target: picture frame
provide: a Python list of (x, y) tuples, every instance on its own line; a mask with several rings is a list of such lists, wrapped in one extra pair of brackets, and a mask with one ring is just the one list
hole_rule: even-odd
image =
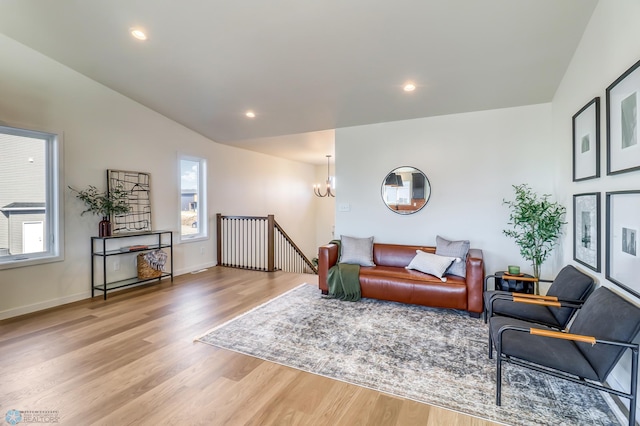
[(573, 152), (573, 182), (581, 181), (600, 177), (600, 97), (595, 97), (577, 112), (572, 118)]
[(631, 171), (640, 170), (640, 138), (638, 126), (640, 119), (638, 104), (640, 100), (640, 61), (638, 61), (606, 89), (607, 143), (607, 175), (630, 172)]
[(640, 217), (637, 213), (640, 209), (640, 190), (631, 190), (627, 191), (606, 192), (606, 201), (607, 226), (606, 233), (606, 278), (627, 291), (636, 297), (640, 297), (640, 282), (637, 278), (640, 273), (640, 257), (638, 251), (638, 232), (640, 228)]
[(600, 206), (601, 196), (600, 192), (573, 194), (573, 257), (575, 261), (597, 272), (601, 271), (601, 252), (600, 248), (601, 222)]
[(152, 230), (151, 211), (151, 177), (149, 173), (133, 171), (114, 170), (108, 169), (107, 174), (108, 191), (112, 191), (115, 188), (121, 188), (128, 192), (128, 203), (131, 210), (127, 213), (119, 215), (111, 215), (112, 234), (145, 232)]

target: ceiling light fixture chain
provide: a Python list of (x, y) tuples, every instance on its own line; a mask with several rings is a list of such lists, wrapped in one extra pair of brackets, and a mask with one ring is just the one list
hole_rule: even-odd
[(331, 187), (330, 170), (330, 161), (331, 155), (326, 155), (327, 159), (327, 173), (326, 188), (326, 192), (323, 194), (320, 190), (320, 185), (318, 184), (314, 184), (314, 194), (318, 197), (335, 197), (335, 195), (332, 191)]

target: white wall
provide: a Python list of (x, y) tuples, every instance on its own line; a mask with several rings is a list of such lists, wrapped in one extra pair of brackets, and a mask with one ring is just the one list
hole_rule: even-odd
[[(605, 243), (606, 216), (605, 201), (605, 193), (609, 191), (640, 189), (640, 171), (610, 176), (606, 176), (606, 88), (631, 66), (640, 59), (640, 4), (637, 0), (609, 0), (599, 2), (553, 101), (553, 137), (561, 160), (555, 173), (557, 185), (560, 189), (565, 200), (569, 214), (573, 214), (572, 195), (587, 192), (601, 192), (601, 213), (602, 227), (600, 236), (602, 272), (595, 272), (573, 261), (573, 236), (572, 232), (563, 240), (564, 264), (571, 264), (594, 276), (600, 285), (606, 286), (632, 300), (636, 303), (640, 302), (609, 281), (605, 277), (606, 248)], [(595, 96), (600, 96), (601, 108), (601, 178), (572, 183), (572, 127), (571, 117)], [(630, 371), (628, 357), (624, 357), (609, 379), (612, 384), (628, 388)]]
[[(70, 185), (81, 189), (91, 184), (104, 190), (106, 186), (105, 169), (135, 170), (152, 173), (152, 190), (153, 228), (177, 231), (179, 226), (179, 197), (177, 159), (178, 153), (204, 157), (208, 162), (209, 240), (178, 245), (174, 249), (176, 273), (183, 273), (215, 264), (215, 214), (263, 215), (272, 214), (310, 258), (317, 250), (315, 222), (316, 218), (315, 199), (310, 188), (315, 179), (314, 166), (281, 159), (215, 143), (48, 58), (0, 34), (0, 48), (3, 58), (0, 62), (0, 122), (64, 133), (64, 186)], [(87, 215), (79, 216), (84, 206), (67, 190), (65, 196), (65, 258), (63, 262), (0, 271), (0, 319), (87, 297), (90, 293), (90, 237), (96, 235), (99, 218)]]
[[(434, 245), (437, 234), (449, 239), (469, 239), (472, 247), (483, 249), (487, 274), (503, 269), (510, 264), (520, 264), (524, 272), (532, 272), (531, 266), (520, 257), (518, 248), (513, 241), (503, 235), (502, 230), (507, 228), (508, 210), (502, 203), (504, 199), (513, 199), (513, 184), (527, 183), (541, 193), (555, 193), (553, 173), (555, 166), (554, 146), (551, 131), (551, 103), (521, 107), (452, 115), (354, 127), (336, 130), (337, 191), (336, 236), (345, 235), (365, 237), (373, 235), (378, 242)], [(430, 181), (432, 193), (427, 205), (417, 213), (410, 215), (399, 215), (386, 208), (381, 197), (381, 182), (391, 170), (400, 166), (412, 166), (424, 172)], [(543, 276), (552, 275), (555, 268), (551, 261), (542, 265)], [(350, 205), (350, 212), (340, 212), (340, 205)]]

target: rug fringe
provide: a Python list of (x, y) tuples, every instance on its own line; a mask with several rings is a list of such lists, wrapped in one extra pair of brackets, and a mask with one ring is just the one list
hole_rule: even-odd
[(271, 302), (276, 300), (301, 287), (310, 284), (306, 283), (303, 283), (299, 285), (255, 307), (220, 324), (215, 326), (200, 334), (193, 338), (193, 342), (197, 342), (201, 340), (204, 336), (226, 325), (231, 322), (248, 314), (266, 305)]

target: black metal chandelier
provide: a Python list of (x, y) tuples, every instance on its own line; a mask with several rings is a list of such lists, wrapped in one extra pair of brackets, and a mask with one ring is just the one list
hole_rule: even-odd
[(331, 155), (326, 155), (327, 159), (327, 172), (326, 189), (324, 195), (320, 190), (320, 184), (314, 184), (314, 194), (318, 197), (335, 197), (335, 195), (332, 191), (331, 186), (330, 171), (329, 166)]

